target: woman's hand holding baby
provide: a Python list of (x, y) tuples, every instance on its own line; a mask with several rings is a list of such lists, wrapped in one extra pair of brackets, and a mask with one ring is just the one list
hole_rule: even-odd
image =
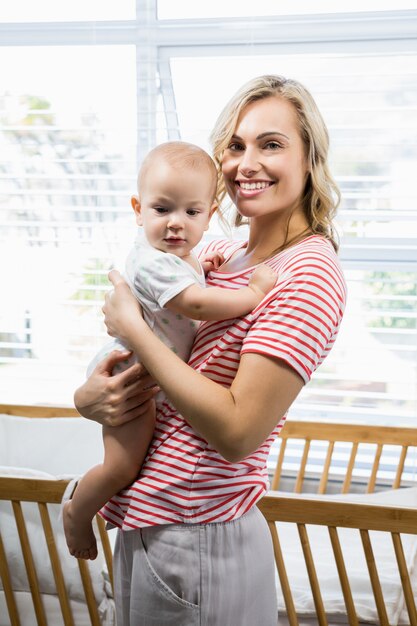
[(129, 345), (129, 338), (132, 334), (136, 335), (139, 330), (140, 325), (143, 321), (141, 308), (137, 300), (132, 293), (127, 283), (117, 270), (112, 270), (108, 276), (110, 281), (113, 285), (114, 289), (107, 293), (105, 297), (105, 303), (102, 309), (104, 316), (104, 322), (107, 328), (108, 334), (113, 337), (117, 337)]
[(149, 408), (150, 404), (159, 390), (154, 381), (141, 364), (137, 363), (119, 374), (112, 375), (113, 370), (116, 365), (129, 357), (131, 353), (125, 353), (115, 350), (108, 355), (105, 359), (98, 364), (86, 382), (76, 390), (74, 397), (75, 406), (81, 415), (102, 425), (117, 426), (142, 416)]
[[(117, 426), (142, 416), (148, 409), (159, 389), (142, 365), (138, 362), (119, 374), (113, 374), (115, 366), (128, 358), (131, 353), (115, 350), (106, 358), (97, 365), (86, 383), (77, 389), (74, 396), (75, 405), (80, 414), (89, 419), (108, 426)], [(138, 326), (143, 320), (140, 307), (127, 284), (118, 271), (112, 270), (109, 274), (109, 278), (115, 288), (106, 295), (103, 310), (105, 321), (109, 335), (119, 337), (129, 344), (127, 335), (130, 328), (135, 328), (134, 333), (138, 333)]]

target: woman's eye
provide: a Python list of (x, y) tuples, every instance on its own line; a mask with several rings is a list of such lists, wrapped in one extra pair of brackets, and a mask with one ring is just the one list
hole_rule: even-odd
[(236, 142), (232, 142), (234, 143), (229, 144), (228, 149), (232, 151), (241, 151), (245, 148), (242, 146), (243, 145)]
[(275, 141), (270, 141), (265, 144), (265, 148), (275, 150), (279, 149), (283, 147), (279, 142)]

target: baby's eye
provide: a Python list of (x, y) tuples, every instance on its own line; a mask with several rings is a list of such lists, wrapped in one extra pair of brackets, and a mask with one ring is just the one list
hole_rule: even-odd
[(193, 216), (198, 215), (199, 211), (195, 209), (188, 209), (187, 212), (188, 215)]
[(154, 207), (155, 212), (158, 214), (164, 214), (168, 212), (168, 209), (164, 207), (156, 206), (158, 207)]

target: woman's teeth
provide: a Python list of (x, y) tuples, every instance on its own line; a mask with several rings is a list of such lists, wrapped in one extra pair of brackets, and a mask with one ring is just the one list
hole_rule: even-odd
[(239, 184), (242, 189), (249, 190), (264, 189), (270, 186), (271, 183), (267, 182), (256, 182), (252, 183), (240, 182)]

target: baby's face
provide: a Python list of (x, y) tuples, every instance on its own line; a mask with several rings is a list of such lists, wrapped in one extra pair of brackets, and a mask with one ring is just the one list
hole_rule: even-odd
[(214, 209), (213, 200), (213, 176), (204, 168), (189, 168), (181, 170), (163, 162), (148, 168), (145, 179), (142, 183), (140, 197), (136, 204), (132, 201), (137, 217), (137, 223), (143, 227), (148, 241), (152, 246), (164, 252), (168, 252), (180, 257), (186, 257), (194, 247), (198, 244), (207, 228)]

